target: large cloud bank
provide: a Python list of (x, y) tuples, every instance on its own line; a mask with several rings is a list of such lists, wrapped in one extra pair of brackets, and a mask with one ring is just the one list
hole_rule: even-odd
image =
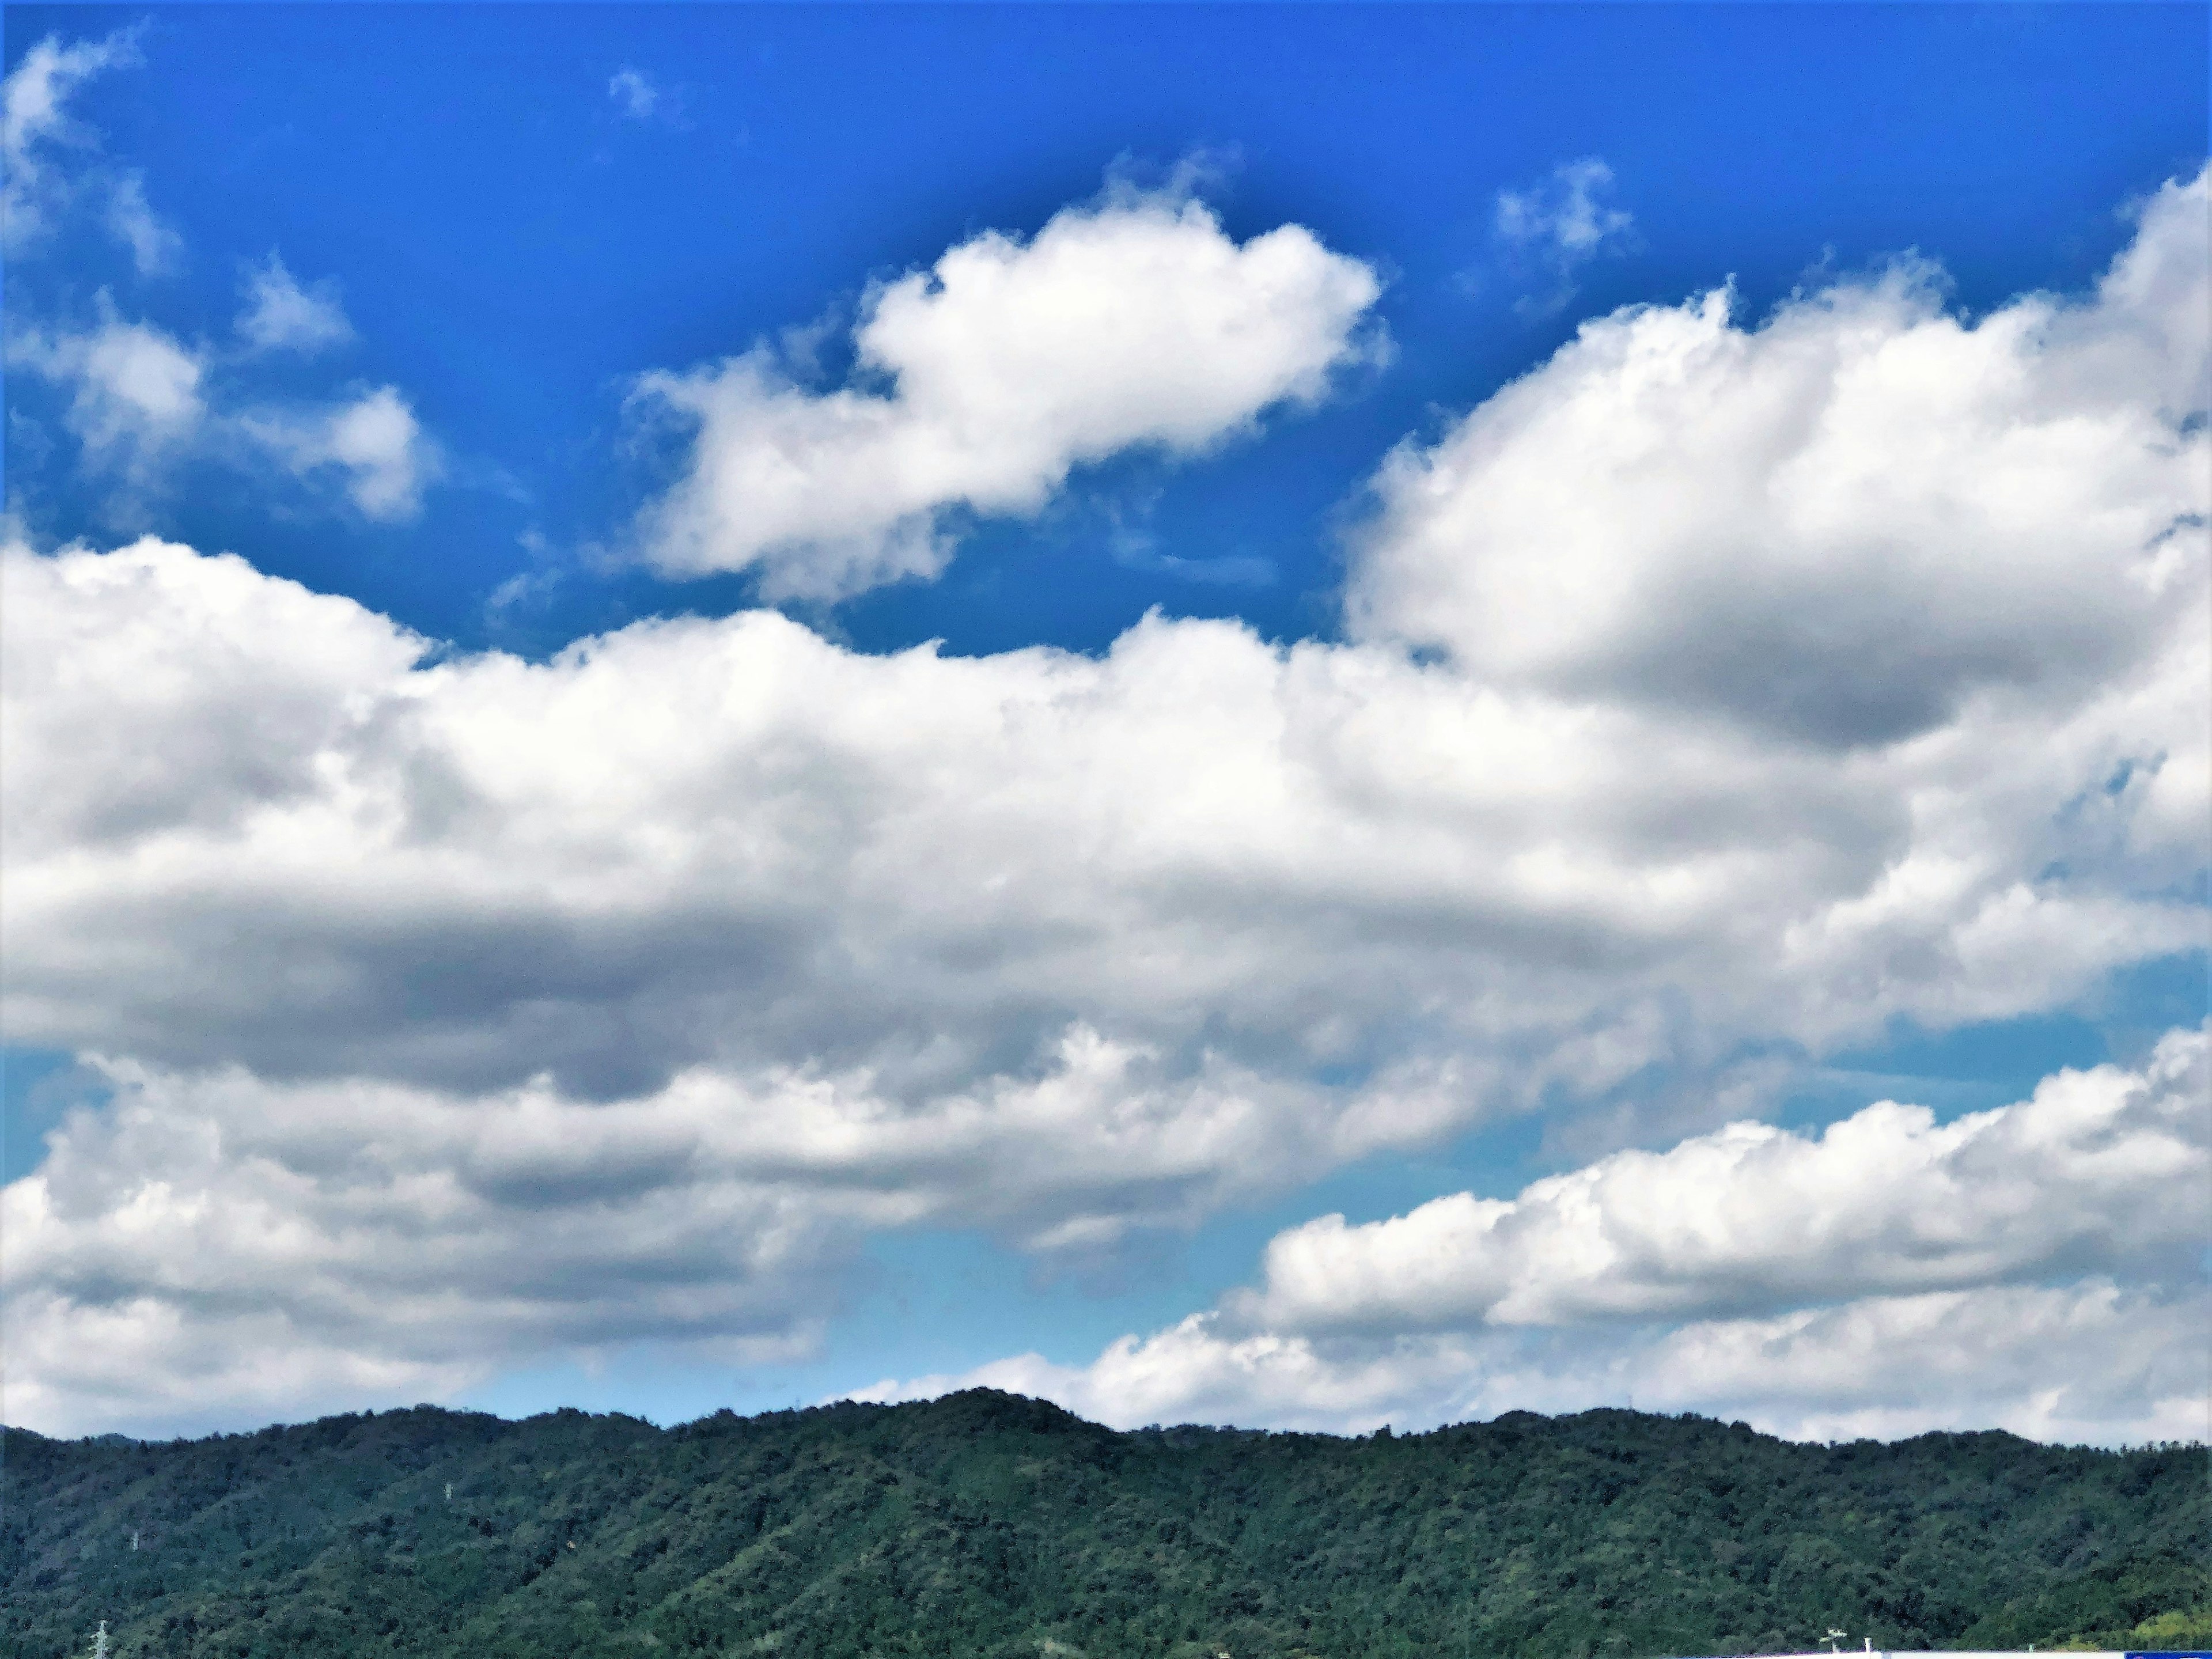
[(1718, 1410), (1789, 1434), (1833, 1437), (1996, 1424), (2043, 1438), (2201, 1438), (2207, 1427), (2207, 1297), (2193, 1258), (2203, 1245), (2212, 1143), (2205, 1030), (2171, 1033), (2139, 1072), (2112, 1066), (2053, 1075), (2027, 1101), (1938, 1126), (1926, 1109), (1883, 1101), (1812, 1136), (1742, 1121), (1657, 1153), (1620, 1152), (1498, 1201), (1462, 1193), (1365, 1226), (1330, 1215), (1278, 1235), (1266, 1250), (1262, 1283), (1161, 1333), (1117, 1340), (1087, 1367), (1055, 1366), (1034, 1355), (994, 1363), (966, 1377), (884, 1383), (867, 1397), (897, 1398), (975, 1381), (1048, 1395), (1117, 1424), (1212, 1417), (1333, 1427), (1484, 1416), (1516, 1405), (1567, 1409), (1637, 1401), (1649, 1408)]
[[(1230, 623), (1147, 620), (1102, 656), (859, 654), (773, 613), (637, 624), (539, 662), (445, 653), (366, 609), (174, 544), (6, 555), (6, 1017), (13, 1039), (94, 1055), (115, 1098), (63, 1124), (44, 1165), (6, 1190), (11, 1416), (40, 1427), (169, 1425), (452, 1389), (525, 1351), (590, 1349), (653, 1331), (736, 1355), (803, 1346), (857, 1241), (886, 1226), (977, 1225), (1047, 1257), (1085, 1252), (1540, 1103), (1589, 1111), (1646, 1144), (1734, 1116), (1745, 1045), (1831, 1050), (1905, 1015), (1936, 1025), (2057, 1007), (2118, 967), (2201, 945), (2209, 802), (2203, 179), (2154, 197), (2133, 245), (2087, 298), (2027, 297), (1972, 322), (1947, 313), (1925, 272), (1838, 285), (1747, 325), (1717, 295), (1603, 318), (1522, 381), (1382, 466), (1351, 573), (1347, 641), (1277, 647)], [(2200, 1039), (2179, 1034), (2141, 1070), (2057, 1081), (2011, 1115), (1946, 1127), (1887, 1106), (1813, 1139), (1735, 1128), (1644, 1161), (1602, 1160), (1502, 1207), (1455, 1198), (1370, 1231), (1320, 1222), (1279, 1240), (1252, 1296), (1074, 1370), (1008, 1363), (1095, 1413), (1342, 1424), (1593, 1396), (1628, 1374), (1639, 1402), (1737, 1407), (1781, 1426), (1907, 1428), (1978, 1404), (2029, 1428), (2106, 1437), (2172, 1419), (2188, 1319), (2171, 1206), (2203, 1142), (2167, 1108)], [(1027, 244), (985, 239), (877, 300), (860, 342), (897, 387), (816, 395), (769, 384), (753, 359), (660, 387), (699, 400), (699, 470), (659, 509), (673, 565), (753, 563), (793, 593), (936, 568), (945, 509), (1025, 510), (1079, 461), (1130, 442), (1194, 448), (1325, 384), (1371, 297), (1370, 278), (1299, 231), (1232, 245), (1202, 210), (1141, 203), (1066, 215)], [(1164, 331), (1257, 343), (1173, 387), (1031, 330), (971, 339), (964, 297), (988, 288), (1012, 313), (1074, 255), (1149, 259)], [(1913, 1205), (1820, 1210), (1797, 1249), (1759, 1191), (1872, 1165), (1902, 1159), (1917, 1194), (1972, 1193), (1956, 1237), (1917, 1232)], [(2057, 1221), (2008, 1243), (2021, 1193), (2051, 1193)], [(2074, 1382), (2034, 1409), (2033, 1345)], [(744, 470), (770, 453), (806, 461), (772, 489)], [(1705, 1180), (1737, 1197), (1692, 1214), (1670, 1198)], [(854, 469), (909, 483), (861, 498)]]

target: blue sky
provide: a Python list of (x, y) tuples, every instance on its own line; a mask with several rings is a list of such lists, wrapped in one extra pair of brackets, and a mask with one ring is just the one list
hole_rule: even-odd
[[(533, 531), (559, 554), (606, 537), (635, 505), (646, 478), (618, 453), (620, 391), (643, 369), (715, 356), (852, 304), (870, 276), (921, 266), (977, 228), (1031, 230), (1117, 167), (1158, 177), (1189, 155), (1219, 157), (1209, 197), (1239, 237), (1290, 221), (1394, 273), (1381, 310), (1403, 348), (1390, 374), (1205, 468), (1111, 467), (1060, 515), (966, 549), (960, 580), (877, 592), (838, 618), (872, 649), (940, 637), (962, 652), (1048, 642), (1097, 649), (1149, 608), (1248, 617), (1277, 638), (1330, 631), (1337, 578), (1333, 518), (1389, 444), (1540, 363), (1584, 315), (1735, 280), (1756, 310), (1822, 270), (1850, 270), (1910, 248), (1942, 260), (1967, 308), (2093, 277), (2126, 235), (2113, 209), (2203, 149), (2202, 15), (2191, 7), (1116, 8), (433, 8), (375, 14), (315, 7), (40, 9), (9, 9), (9, 59), (46, 33), (94, 37), (145, 18), (146, 67), (88, 92), (110, 154), (144, 168), (192, 256), (143, 292), (173, 332), (220, 333), (236, 309), (239, 265), (277, 249), (299, 276), (337, 277), (359, 338), (337, 372), (401, 385), (466, 472), (427, 518), (370, 537), (316, 520), (276, 526), (247, 481), (206, 478), (177, 492), (162, 526), (199, 546), (253, 546), (260, 567), (351, 593), (438, 637), (542, 650), (635, 614), (742, 605), (742, 586), (577, 580), (495, 641), (483, 603), (502, 580), (534, 568), (517, 538)], [(1495, 199), (1589, 155), (1606, 160), (1636, 234), (1578, 272), (1576, 299), (1547, 315), (1515, 314), (1544, 275), (1513, 270), (1495, 241)], [(1267, 561), (1267, 586), (1200, 583), (1112, 562), (1108, 507), (1139, 518), (1166, 553)], [(47, 304), (132, 280), (92, 226), (12, 280)], [(626, 66), (666, 88), (667, 112), (629, 119), (606, 86)], [(93, 503), (62, 497), (54, 525), (76, 526)]]
[[(2202, 279), (2208, 17), (2199, 6), (580, 6), (9, 8), (8, 463), (15, 752), (6, 1169), (20, 1249), (10, 1419), (62, 1430), (200, 1428), (429, 1396), (519, 1412), (570, 1402), (677, 1416), (975, 1378), (1054, 1394), (1091, 1414), (1363, 1426), (1640, 1396), (1811, 1435), (1998, 1423), (2057, 1439), (2139, 1437), (2202, 1419), (2202, 1260), (2173, 1198), (2201, 1165), (2204, 939), (2202, 363), (2181, 323)], [(2094, 1093), (2152, 1185), (2112, 1185), (2088, 1151), (2037, 1164), (2068, 1089)], [(1916, 1234), (1935, 1207), (2027, 1233), (2000, 1188), (2075, 1218), (2017, 1257)], [(1755, 1193), (1906, 1189), (1879, 1224), (1856, 1200), (1786, 1243)], [(2029, 1385), (1991, 1331), (2027, 1332), (2082, 1370), (2057, 1404)], [(1741, 1237), (1727, 1249), (1666, 1231), (1705, 1194)], [(1587, 1247), (1613, 1265), (1571, 1285), (1539, 1264)], [(1759, 1340), (1802, 1355), (1767, 1372), (1728, 1357)], [(1921, 1382), (1878, 1380), (1863, 1332)]]

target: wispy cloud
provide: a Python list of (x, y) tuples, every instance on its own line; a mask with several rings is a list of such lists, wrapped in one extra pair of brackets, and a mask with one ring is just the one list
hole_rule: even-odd
[(248, 349), (258, 352), (289, 351), (306, 356), (351, 340), (354, 331), (343, 311), (335, 281), (327, 277), (305, 288), (295, 280), (278, 255), (272, 252), (265, 264), (250, 272), (243, 287), (244, 305), (235, 323), (235, 332)]
[(133, 172), (118, 175), (110, 185), (104, 222), (112, 236), (131, 251), (137, 270), (143, 275), (154, 275), (173, 268), (182, 261), (183, 237), (161, 222), (148, 203), (142, 175)]
[(377, 387), (344, 403), (295, 411), (258, 411), (240, 417), (240, 428), (303, 477), (329, 472), (342, 479), (347, 496), (365, 516), (383, 521), (411, 518), (420, 511), (422, 491), (441, 471), (436, 449), (427, 439), (407, 399), (391, 386)]
[(1116, 528), (1109, 540), (1114, 562), (1126, 568), (1150, 573), (1200, 586), (1257, 588), (1273, 586), (1279, 574), (1274, 561), (1258, 555), (1228, 554), (1192, 557), (1166, 553), (1160, 549), (1157, 538), (1146, 532)]
[(67, 389), (70, 398), (63, 421), (82, 445), (86, 462), (104, 470), (122, 471), (143, 483), (161, 462), (195, 438), (208, 415), (204, 390), (208, 365), (204, 352), (150, 325), (122, 319), (105, 291), (98, 296), (98, 321), (83, 330), (49, 329), (34, 325), (9, 332), (5, 352), (9, 365)]
[(623, 67), (611, 78), (607, 90), (623, 114), (633, 119), (644, 120), (653, 117), (660, 102), (660, 90), (653, 80), (642, 71), (632, 67)]
[(626, 64), (611, 77), (606, 89), (620, 118), (640, 123), (657, 123), (678, 127), (689, 125), (684, 119), (684, 100), (682, 88), (665, 85), (647, 70)]
[(71, 118), (67, 106), (80, 87), (107, 70), (139, 65), (138, 27), (132, 27), (96, 40), (81, 40), (65, 46), (52, 35), (33, 46), (0, 88), (0, 243), (12, 257), (22, 257), (52, 231), (60, 217), (82, 197), (89, 194), (101, 204), (101, 219), (110, 234), (130, 250), (140, 275), (153, 275), (174, 264), (182, 252), (182, 239), (160, 222), (147, 202), (141, 174), (92, 161), (75, 169), (64, 164), (62, 153), (72, 150), (95, 156), (100, 138), (97, 131)]
[[(441, 474), (440, 452), (422, 431), (406, 398), (391, 386), (271, 407), (240, 380), (254, 358), (277, 351), (308, 356), (354, 337), (333, 279), (301, 284), (275, 252), (245, 276), (234, 345), (185, 338), (149, 317), (127, 317), (106, 288), (95, 295), (93, 317), (42, 310), (34, 295), (12, 294), (4, 345), (6, 363), (64, 395), (58, 423), (76, 440), (79, 465), (110, 483), (100, 510), (111, 524), (131, 525), (186, 459), (214, 459), (242, 471), (337, 479), (353, 507), (374, 520), (411, 518), (427, 484)], [(3, 160), (6, 250), (18, 257), (53, 233), (64, 214), (91, 210), (143, 276), (177, 264), (184, 242), (150, 208), (142, 175), (99, 161), (100, 132), (70, 115), (70, 100), (99, 75), (143, 63), (137, 27), (66, 45), (52, 35), (34, 44), (0, 88), (0, 160)], [(10, 429), (29, 441), (38, 422), (10, 404)]]
[(1633, 216), (1610, 202), (1615, 175), (1604, 160), (1592, 156), (1560, 165), (1544, 180), (1526, 189), (1500, 191), (1494, 208), (1494, 233), (1511, 259), (1550, 278), (1544, 293), (1524, 296), (1517, 307), (1525, 313), (1547, 314), (1563, 308), (1577, 292), (1577, 274), (1602, 253), (1623, 252), (1634, 244)]
[[(404, 520), (418, 513), (423, 489), (442, 472), (438, 448), (422, 430), (406, 397), (388, 385), (331, 400), (272, 407), (252, 405), (217, 374), (222, 356), (204, 343), (190, 343), (149, 322), (125, 318), (103, 290), (94, 322), (83, 326), (30, 325), (10, 331), (5, 343), (8, 365), (58, 387), (68, 395), (61, 421), (80, 446), (81, 464), (91, 471), (124, 479), (129, 487), (110, 503), (115, 521), (127, 524), (140, 514), (140, 495), (158, 490), (178, 463), (191, 456), (217, 459), (242, 471), (265, 470), (271, 460), (298, 478), (336, 477), (355, 507), (371, 520)], [(330, 316), (310, 307), (307, 313), (276, 321), (251, 308), (247, 319), (276, 332), (330, 324)]]

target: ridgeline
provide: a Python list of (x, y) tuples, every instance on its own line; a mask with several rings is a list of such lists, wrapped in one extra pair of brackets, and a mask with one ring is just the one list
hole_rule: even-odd
[(83, 1655), (104, 1619), (117, 1659), (332, 1659), (386, 1655), (567, 1659), (751, 1653), (786, 1659), (1137, 1659), (1549, 1656), (1594, 1659), (1806, 1650), (1832, 1626), (1887, 1648), (2201, 1645), (2212, 1633), (2212, 1514), (2203, 1447), (2112, 1452), (2051, 1448), (2001, 1433), (1926, 1436), (1895, 1444), (1799, 1445), (1713, 1421), (1607, 1410), (1358, 1439), (1197, 1428), (1114, 1432), (1030, 1400), (975, 1390), (926, 1404), (710, 1417), (678, 1428), (568, 1411), (518, 1422), (422, 1407), (187, 1442), (60, 1441), (9, 1430), (0, 1482), (0, 1650), (9, 1659)]

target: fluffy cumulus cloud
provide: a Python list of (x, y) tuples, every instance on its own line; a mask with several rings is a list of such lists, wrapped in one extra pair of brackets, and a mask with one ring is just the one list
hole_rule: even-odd
[(2107, 1068), (2050, 1078), (2029, 1102), (1939, 1125), (1927, 1108), (1881, 1102), (1811, 1136), (1743, 1121), (1659, 1153), (1626, 1152), (1532, 1186), (1510, 1202), (1446, 1196), (1390, 1221), (1355, 1227), (1331, 1216), (1279, 1236), (1267, 1249), (1265, 1285), (1245, 1311), (1255, 1321), (1303, 1329), (1462, 1323), (1547, 1324), (1607, 1316), (1701, 1316), (1877, 1293), (1899, 1294), (2048, 1273), (2176, 1267), (2197, 1239), (2200, 1201), (2211, 1173), (2202, 1105), (2212, 1084), (2201, 1031), (2171, 1035), (2141, 1074)]
[(2005, 1428), (2033, 1438), (2078, 1443), (2204, 1438), (2207, 1432), (2205, 1329), (2212, 1299), (2201, 1292), (2164, 1294), (2091, 1280), (2060, 1286), (2018, 1286), (1863, 1300), (1761, 1320), (1706, 1321), (1617, 1333), (1579, 1330), (1422, 1333), (1384, 1343), (1222, 1330), (1217, 1315), (1199, 1314), (1150, 1337), (1121, 1339), (1087, 1366), (1056, 1364), (1029, 1353), (951, 1376), (886, 1381), (850, 1397), (890, 1402), (980, 1384), (1056, 1400), (1091, 1418), (1122, 1425), (1198, 1419), (1339, 1432), (1485, 1419), (1511, 1408), (1566, 1413), (1604, 1406), (1718, 1415), (1798, 1439), (1896, 1438), (1935, 1429)]
[(808, 390), (766, 346), (708, 368), (644, 376), (638, 402), (696, 428), (685, 474), (638, 525), (644, 555), (667, 574), (757, 568), (768, 597), (836, 598), (886, 581), (937, 574), (949, 556), (953, 514), (1023, 514), (1037, 511), (1077, 466), (1139, 447), (1189, 455), (1247, 430), (1269, 408), (1319, 399), (1334, 372), (1374, 356), (1382, 338), (1368, 320), (1381, 287), (1375, 271), (1289, 225), (1237, 244), (1205, 205), (1183, 195), (1117, 191), (1097, 206), (1065, 210), (1029, 240), (991, 232), (951, 249), (933, 266), (872, 289), (853, 334), (854, 382), (827, 392)]
[(1316, 1162), (1279, 1143), (1328, 1132), (1328, 1113), (1294, 1088), (1214, 1061), (1195, 1076), (1163, 1078), (1144, 1055), (1076, 1030), (1031, 1075), (900, 1099), (866, 1070), (693, 1068), (646, 1097), (580, 1103), (541, 1079), (488, 1093), (365, 1082), (269, 1083), (236, 1067), (181, 1073), (95, 1061), (112, 1098), (64, 1121), (36, 1171), (7, 1188), (0, 1212), (9, 1239), (10, 1409), (20, 1419), (60, 1425), (219, 1424), (313, 1378), (321, 1397), (409, 1400), (477, 1382), (516, 1353), (586, 1352), (645, 1339), (739, 1362), (790, 1355), (811, 1340), (867, 1232), (933, 1221), (1002, 1225), (1039, 1250), (1079, 1247), (1136, 1218), (1172, 1222), (1267, 1165)]
[(1330, 1216), (1279, 1234), (1266, 1250), (1262, 1283), (1161, 1333), (1119, 1340), (1087, 1367), (1056, 1366), (1032, 1354), (987, 1366), (969, 1376), (884, 1383), (867, 1395), (891, 1399), (980, 1381), (1048, 1395), (1120, 1424), (1210, 1417), (1297, 1426), (1431, 1423), (1532, 1404), (1568, 1408), (1636, 1399), (1649, 1407), (1717, 1410), (1787, 1434), (1828, 1436), (1998, 1424), (2040, 1437), (2185, 1437), (2206, 1430), (2209, 1299), (2197, 1267), (2212, 1158), (2205, 1030), (2172, 1032), (2142, 1067), (2058, 1073), (2024, 1102), (1939, 1126), (1926, 1109), (1881, 1102), (1813, 1136), (1745, 1121), (1656, 1153), (1621, 1152), (1497, 1201), (1461, 1194), (1364, 1226)]
[[(277, 1410), (234, 1356), (252, 1345), (299, 1407), (434, 1387), (537, 1349), (589, 1349), (655, 1328), (759, 1353), (803, 1340), (859, 1239), (885, 1226), (964, 1224), (1060, 1258), (1538, 1103), (1632, 1111), (1657, 1079), (1716, 1079), (1746, 1042), (1831, 1050), (1905, 1016), (1937, 1025), (2058, 1007), (2117, 967), (2202, 945), (2208, 767), (2203, 180), (2160, 194), (2111, 276), (2083, 299), (2026, 298), (1968, 325), (1905, 277), (1842, 287), (1745, 326), (1717, 300), (1608, 318), (1429, 445), (1391, 458), (1352, 564), (1350, 638), (1277, 647), (1231, 623), (1150, 618), (1100, 655), (859, 653), (772, 612), (637, 623), (538, 661), (444, 652), (362, 606), (168, 544), (9, 553), (1, 692), (10, 1034), (100, 1059), (115, 1097), (58, 1129), (46, 1164), (8, 1190), (11, 1394), (53, 1424)], [(1005, 1370), (1115, 1419), (1211, 1413), (1336, 1424), (1600, 1398), (1738, 1408), (1780, 1426), (1913, 1425), (1952, 1411), (2102, 1437), (2172, 1418), (2198, 1315), (2171, 1275), (2172, 1182), (2203, 1145), (2166, 1107), (2180, 1037), (2143, 1071), (2061, 1080), (2008, 1113), (1946, 1125), (1885, 1106), (1814, 1136), (1740, 1127), (1580, 1171), (1499, 1207), (1454, 1199), (1371, 1231), (1324, 1224), (1289, 1235), (1249, 1297), (1075, 1370)], [(947, 503), (1016, 511), (1085, 456), (1134, 441), (1194, 447), (1326, 382), (1372, 297), (1371, 278), (1298, 233), (1233, 245), (1201, 209), (1148, 199), (1072, 212), (1025, 245), (984, 238), (871, 304), (859, 341), (891, 389), (802, 393), (750, 358), (659, 390), (699, 400), (699, 467), (654, 518), (678, 567), (718, 547), (825, 592), (938, 534)], [(1017, 372), (1082, 357), (1037, 285), (1135, 248), (1176, 351), (1088, 381)], [(1378, 1267), (1399, 1248), (1458, 1252), (1440, 1278)], [(1793, 1231), (1771, 1206), (1790, 1182), (1808, 1205)], [(1729, 1195), (1708, 1215), (1678, 1199), (1700, 1181)], [(1954, 1194), (1948, 1223), (1906, 1201)]]
[(763, 1103), (726, 1099), (606, 1111), (567, 1107), (536, 1089), (467, 1102), (386, 1086), (276, 1090), (237, 1073), (183, 1079), (112, 1066), (112, 1104), (66, 1123), (36, 1174), (8, 1188), (0, 1217), (10, 1239), (10, 1410), (15, 1419), (87, 1426), (148, 1420), (143, 1376), (161, 1375), (176, 1395), (151, 1420), (222, 1423), (240, 1407), (280, 1411), (306, 1388), (329, 1398), (416, 1399), (481, 1379), (491, 1352), (706, 1334), (728, 1358), (775, 1352), (805, 1326), (836, 1249), (821, 1210), (778, 1191), (772, 1174), (731, 1169), (737, 1149), (715, 1146), (717, 1132), (743, 1133), (743, 1112)]
[(2141, 653), (2201, 576), (2205, 445), (2180, 424), (2206, 395), (2205, 204), (2203, 180), (2166, 185), (2145, 207), (2140, 238), (2087, 302), (2032, 295), (1971, 323), (1943, 310), (1940, 272), (1908, 264), (1793, 301), (1754, 330), (1739, 326), (1727, 291), (1594, 320), (1544, 368), (1492, 398), (1437, 444), (1401, 448), (1376, 482), (1379, 511), (1356, 567), (1350, 614), (1361, 636), (1440, 648), (1492, 684), (1666, 708), (1684, 720), (1735, 722), (1837, 750), (1927, 734), (2000, 689), (2068, 700)]

